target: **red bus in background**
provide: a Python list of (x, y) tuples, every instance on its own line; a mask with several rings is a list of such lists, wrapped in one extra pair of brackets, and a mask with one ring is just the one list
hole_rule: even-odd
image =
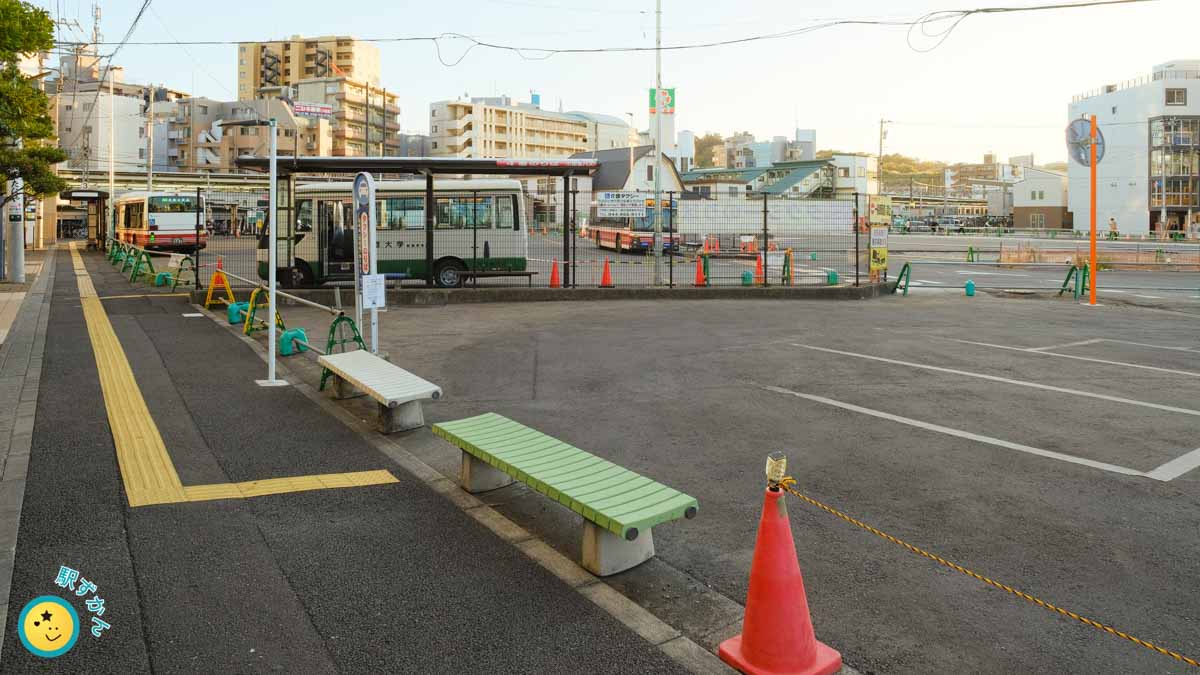
[[(654, 243), (655, 199), (646, 199), (645, 216), (628, 219), (632, 222), (625, 226), (601, 223), (588, 227), (587, 236), (599, 248), (623, 252), (652, 253)], [(681, 247), (681, 238), (674, 227), (677, 205), (673, 200), (663, 200), (663, 209), (662, 238), (664, 252), (678, 252)]]
[(195, 250), (199, 231), (199, 248), (205, 248), (207, 237), (203, 199), (193, 194), (180, 194), (161, 192), (134, 191), (123, 194), (115, 200), (116, 221), (114, 235), (119, 241), (136, 245), (150, 250), (179, 251), (190, 251)]

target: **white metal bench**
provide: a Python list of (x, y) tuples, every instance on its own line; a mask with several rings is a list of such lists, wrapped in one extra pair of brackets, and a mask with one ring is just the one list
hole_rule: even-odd
[(333, 390), (334, 398), (341, 399), (355, 396), (354, 388), (376, 400), (379, 404), (378, 429), (383, 434), (418, 428), (425, 425), (420, 400), (441, 398), (441, 388), (367, 351), (357, 350), (349, 352), (319, 356), (318, 363), (328, 369), (334, 375)]

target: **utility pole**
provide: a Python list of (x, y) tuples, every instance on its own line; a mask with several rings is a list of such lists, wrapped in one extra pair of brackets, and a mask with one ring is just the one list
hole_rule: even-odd
[(661, 68), (662, 61), (661, 46), (661, 0), (656, 0), (656, 45), (655, 49), (656, 67), (655, 113), (656, 127), (655, 135), (654, 164), (655, 215), (654, 226), (654, 282), (656, 286), (662, 285), (661, 259), (662, 253), (662, 214), (661, 195), (662, 117), (665, 107), (663, 99)]
[(881, 195), (883, 192), (883, 143), (886, 136), (885, 124), (889, 123), (892, 121), (880, 118), (879, 141), (879, 154), (877, 170), (878, 191)]
[(147, 118), (147, 140), (148, 144), (147, 161), (147, 192), (153, 191), (154, 164), (154, 143), (153, 134), (154, 128), (153, 111), (154, 85), (149, 85), (150, 89), (146, 112)]
[[(110, 112), (108, 163), (108, 221), (105, 234), (112, 232), (115, 226), (115, 202), (114, 198), (115, 174), (115, 110), (114, 79), (111, 72), (111, 61), (107, 70), (109, 85), (109, 114)], [(98, 241), (97, 248), (102, 247), (105, 243)]]

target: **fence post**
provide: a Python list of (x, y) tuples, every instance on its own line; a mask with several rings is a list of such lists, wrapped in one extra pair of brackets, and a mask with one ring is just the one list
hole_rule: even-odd
[(570, 261), (571, 261), (570, 239), (567, 235), (568, 225), (570, 218), (570, 207), (569, 202), (570, 194), (570, 173), (563, 174), (563, 209), (562, 213), (563, 217), (561, 230), (563, 238), (563, 273), (561, 281), (562, 288), (567, 288), (571, 286), (572, 280)]
[(201, 276), (200, 257), (201, 250), (200, 241), (200, 236), (202, 225), (202, 218), (204, 210), (202, 207), (202, 188), (196, 187), (196, 212), (195, 231), (194, 254), (193, 260), (194, 268), (194, 287), (198, 290), (202, 289), (200, 277)]
[(768, 195), (764, 191), (763, 196), (762, 224), (763, 230), (763, 242), (761, 252), (763, 263), (763, 283), (764, 287), (769, 285), (768, 257), (767, 253), (769, 249), (768, 234)]
[(577, 287), (577, 279), (578, 275), (577, 262), (577, 238), (575, 235), (577, 227), (577, 204), (578, 190), (574, 188), (571, 192), (570, 206), (571, 208), (571, 247), (572, 253), (571, 257), (572, 273), (571, 277), (572, 281), (572, 288)]
[(679, 253), (678, 229), (677, 218), (678, 212), (674, 197), (674, 191), (668, 191), (668, 235), (672, 245), (668, 256), (669, 288), (674, 288), (673, 275), (673, 262), (675, 255)]
[[(472, 192), (472, 216), (471, 220), (472, 232), (472, 259), (470, 267), (470, 271), (476, 271), (478, 255), (477, 234), (478, 229), (477, 224), (478, 196), (477, 190)], [(472, 280), (477, 286), (477, 277)]]
[(860, 286), (860, 244), (859, 212), (858, 208), (859, 200), (859, 196), (857, 191), (854, 196), (853, 217), (852, 226), (854, 230), (855, 246), (855, 286)]

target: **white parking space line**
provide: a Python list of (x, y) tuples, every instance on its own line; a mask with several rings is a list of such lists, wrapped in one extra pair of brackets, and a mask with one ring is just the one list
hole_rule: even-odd
[(1194, 348), (1170, 346), (1159, 345), (1116, 339), (1101, 339), (1104, 341), (1143, 347), (1167, 350), (1200, 353), (1200, 349)]
[(1098, 292), (1116, 294), (1124, 294), (1129, 292), (1125, 290), (1107, 289), (1098, 289), (1097, 288)]
[(964, 275), (991, 276), (1020, 277), (1026, 277), (1031, 276), (1027, 274), (978, 271), (977, 270), (973, 271), (969, 270), (967, 271), (958, 271), (957, 274)]
[(1196, 449), (1182, 456), (1168, 462), (1147, 473), (1147, 476), (1154, 479), (1164, 481), (1170, 481), (1200, 466), (1200, 449)]
[(1092, 339), (1054, 345), (1043, 347), (1031, 348), (1027, 351), (1038, 351), (1051, 350), (1093, 344), (1105, 341), (1104, 339), (1100, 338)]
[(914, 283), (921, 284), (944, 285), (945, 282), (936, 281), (930, 280), (920, 279), (914, 281)]
[(1172, 406), (1050, 385), (1043, 384), (960, 370), (845, 351), (796, 343), (790, 343), (795, 347), (859, 358), (927, 370), (952, 374), (1038, 389), (1131, 405), (1187, 415), (1200, 416), (1200, 410)]
[(1200, 372), (1181, 370), (1095, 358), (1035, 350), (981, 342), (949, 338), (943, 338), (956, 342), (993, 348), (1063, 358), (1140, 369), (1192, 377), (1200, 377)]
[(1141, 294), (1134, 294), (1133, 298), (1134, 297), (1149, 299), (1162, 299), (1162, 296), (1147, 295)]
[[(815, 395), (803, 393), (775, 386), (758, 385), (763, 389), (776, 393), (788, 395), (848, 410), (918, 428), (1030, 454), (1085, 466), (1123, 475), (1146, 477), (1146, 473), (1130, 468), (1043, 449), (922, 421)], [(1200, 456), (1196, 461), (1200, 464)]]

